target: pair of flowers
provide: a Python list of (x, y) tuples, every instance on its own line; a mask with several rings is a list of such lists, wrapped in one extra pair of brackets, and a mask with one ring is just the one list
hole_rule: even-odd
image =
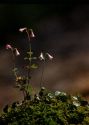
[(16, 56), (19, 56), (20, 54), (20, 53), (17, 48), (13, 48), (10, 44), (7, 44), (6, 47), (7, 51), (9, 49), (14, 53), (15, 53)]
[[(35, 37), (35, 36), (32, 29), (27, 29), (25, 26), (24, 28), (20, 28), (19, 31), (21, 32), (26, 31), (29, 37), (29, 38), (34, 37)], [(17, 48), (13, 48), (10, 44), (7, 44), (6, 47), (6, 49), (9, 49), (13, 52), (15, 52), (15, 55), (18, 56), (20, 55), (20, 53)]]
[[(45, 58), (43, 53), (41, 51), (41, 53), (39, 57), (40, 60), (44, 60), (45, 62)], [(50, 61), (51, 60), (53, 59), (53, 55), (52, 57), (49, 53), (44, 54), (47, 55)]]
[[(6, 47), (7, 51), (9, 49), (13, 52), (15, 52), (15, 55), (18, 56), (20, 55), (20, 53), (17, 48), (13, 48), (10, 44), (7, 44)], [(45, 58), (42, 52), (41, 53), (39, 57), (40, 60), (44, 60), (45, 62)], [(53, 56), (52, 56), (48, 53), (45, 54), (48, 56), (49, 60), (52, 60), (53, 58)]]
[(26, 31), (26, 32), (29, 37), (30, 38), (34, 38), (35, 37), (34, 33), (32, 29), (29, 29), (26, 27), (22, 28), (20, 28), (19, 31), (22, 32)]
[[(27, 29), (25, 26), (24, 28), (20, 28), (19, 31), (21, 32), (26, 31), (28, 35), (28, 31), (30, 31), (30, 35), (29, 33), (30, 39), (31, 37), (35, 37), (35, 36), (32, 29)], [(41, 53), (39, 57), (40, 60), (44, 60), (45, 62), (45, 58), (42, 52)], [(53, 58), (53, 56), (52, 56), (48, 53), (45, 54), (48, 56), (49, 60), (52, 60)]]

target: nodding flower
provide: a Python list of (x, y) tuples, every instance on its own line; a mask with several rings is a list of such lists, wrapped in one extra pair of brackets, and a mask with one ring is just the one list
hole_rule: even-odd
[(28, 29), (25, 27), (24, 28), (20, 28), (19, 31), (22, 32)]
[(13, 50), (12, 46), (9, 44), (7, 44), (6, 47), (6, 49), (10, 49)]
[(53, 58), (53, 56), (52, 56), (48, 53), (45, 54), (48, 56), (49, 60), (52, 60)]
[(35, 37), (34, 33), (32, 29), (28, 29), (30, 30), (30, 37), (33, 37), (31, 38)]
[(15, 55), (17, 56), (21, 55), (20, 54), (17, 48), (15, 48)]
[(43, 53), (41, 52), (40, 56), (39, 57), (40, 60), (45, 60)]

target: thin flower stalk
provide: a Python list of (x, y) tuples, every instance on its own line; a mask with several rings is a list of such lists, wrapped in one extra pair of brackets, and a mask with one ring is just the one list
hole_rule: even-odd
[(35, 59), (36, 59), (36, 57), (32, 57), (33, 51), (32, 53), (31, 42), (31, 38), (35, 37), (35, 36), (32, 29), (29, 29), (26, 27), (23, 28), (18, 29), (20, 30), (18, 31), (23, 32), (25, 31), (27, 35), (28, 41), (29, 45), (28, 43), (29, 51), (26, 53), (28, 54), (27, 57), (23, 58), (26, 60), (28, 60), (28, 65), (26, 66), (27, 70), (26, 83), (26, 88), (25, 86), (26, 91), (24, 92), (26, 92), (26, 96), (24, 97), (28, 97), (29, 95), (29, 90), (28, 92), (29, 88), (29, 85), (31, 77), (30, 76), (32, 67), (33, 69), (37, 67), (36, 66), (35, 64), (32, 64), (32, 60)]
[(18, 76), (17, 75), (17, 69), (15, 64), (15, 60), (16, 56), (19, 56), (20, 54), (20, 53), (17, 48), (13, 48), (12, 52), (13, 60), (13, 69), (16, 80)]
[[(29, 59), (30, 57), (29, 63), (29, 67), (32, 65), (31, 64), (31, 46), (30, 37), (29, 33), (28, 28), (24, 27), (25, 28), (20, 28), (19, 31), (21, 32), (26, 31), (29, 43), (29, 50), (30, 54), (28, 55), (30, 56)], [(31, 68), (28, 68), (27, 77), (27, 81), (29, 85), (29, 83), (30, 71), (30, 69)]]
[(10, 49), (12, 54), (12, 58), (13, 66), (13, 70), (15, 77), (16, 78), (17, 78), (17, 74), (15, 62), (15, 56), (19, 56), (20, 54), (17, 48), (13, 48), (9, 43), (8, 45), (7, 43), (6, 48), (8, 51)]
[(50, 61), (51, 60), (53, 59), (53, 55), (52, 57), (49, 53), (45, 53), (45, 57), (44, 55), (41, 51), (41, 53), (39, 57), (40, 60), (43, 61), (42, 73), (41, 76), (40, 87), (44, 86), (43, 85), (43, 80), (45, 67), (46, 59), (46, 55)]
[(41, 52), (39, 58), (42, 62), (43, 60), (42, 70), (40, 83), (40, 89), (43, 85), (43, 79), (44, 75), (45, 63), (45, 58), (43, 52)]
[[(29, 49), (30, 55), (29, 53), (30, 58), (29, 56), (30, 60), (29, 61), (29, 66), (31, 66), (32, 62), (32, 53), (31, 42), (31, 38), (35, 37), (35, 36), (32, 29), (26, 29), (26, 32), (28, 36), (29, 44)], [(30, 71), (30, 67), (28, 70), (28, 85), (29, 83)]]
[(44, 85), (43, 81), (44, 81), (43, 77), (44, 79), (44, 75), (45, 65), (45, 59), (43, 62), (42, 71), (40, 83), (40, 88)]
[[(28, 29), (26, 29), (26, 32), (28, 36), (29, 45), (29, 49), (30, 55), (29, 54), (30, 58), (29, 63), (29, 67), (31, 66), (31, 46), (30, 37)], [(28, 67), (28, 74), (27, 72), (28, 81), (28, 85), (29, 83), (30, 71), (30, 67), (29, 69)]]

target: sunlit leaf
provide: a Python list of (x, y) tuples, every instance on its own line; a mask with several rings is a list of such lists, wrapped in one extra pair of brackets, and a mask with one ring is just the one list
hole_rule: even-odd
[(30, 62), (32, 59), (32, 58), (28, 58)]
[(33, 89), (32, 90), (32, 86), (29, 84), (30, 85), (26, 85), (25, 88), (28, 93), (31, 94)]
[(32, 63), (31, 68), (35, 69), (39, 67), (35, 64), (33, 64)]
[(33, 55), (33, 52), (27, 52), (28, 55)]

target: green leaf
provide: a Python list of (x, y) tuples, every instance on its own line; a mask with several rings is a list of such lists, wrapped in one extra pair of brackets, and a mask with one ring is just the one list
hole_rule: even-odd
[(33, 64), (32, 63), (31, 68), (35, 69), (39, 67), (35, 64)]
[(33, 52), (27, 52), (28, 55), (33, 55)]
[(24, 60), (27, 60), (29, 58), (25, 57)]
[(26, 91), (30, 94), (32, 93), (32, 89), (33, 90), (31, 85), (30, 84), (26, 86), (25, 87)]

